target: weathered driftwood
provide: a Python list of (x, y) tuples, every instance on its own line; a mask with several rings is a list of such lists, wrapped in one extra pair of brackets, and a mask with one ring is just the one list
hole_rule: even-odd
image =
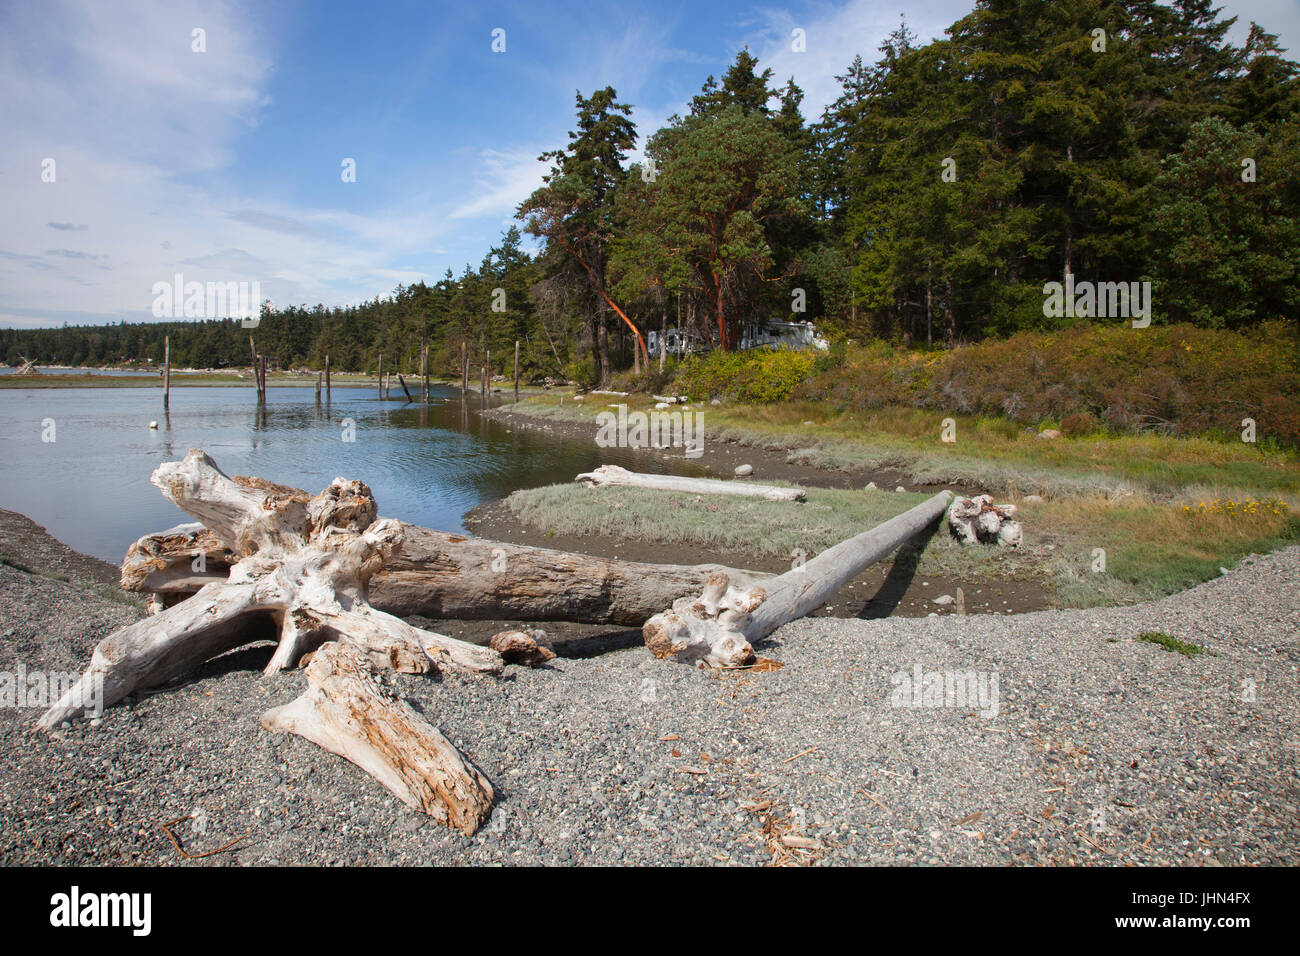
[[(77, 715), (88, 698), (110, 705), (136, 690), (157, 686), (184, 673), (212, 656), (250, 640), (249, 618), (269, 616), (279, 627), (279, 643), (265, 670), (290, 668), (325, 641), (339, 642), (374, 665), (406, 673), (425, 673), (440, 667), (472, 674), (499, 674), (505, 665), (499, 652), (410, 626), (401, 619), (371, 607), (367, 599), (367, 581), (402, 546), (401, 523), (376, 517), (377, 506), (366, 484), (339, 478), (317, 496), (254, 478), (228, 477), (201, 450), (191, 450), (183, 461), (160, 464), (150, 479), (181, 509), (198, 518), (233, 561), (224, 580), (206, 584), (187, 600), (117, 631), (99, 643), (81, 680), (42, 716), (38, 724), (47, 730)], [(371, 764), (352, 756), (383, 744), (367, 723), (332, 721), (328, 734), (333, 740), (349, 727), (360, 728), (370, 737), (345, 754), (369, 770)], [(318, 683), (326, 679), (322, 669), (345, 658), (331, 653), (317, 669)], [(195, 533), (188, 538), (203, 554), (214, 543)], [(445, 791), (431, 781), (432, 791), (458, 799), (459, 791)], [(428, 768), (407, 766), (405, 772), (418, 775)], [(446, 811), (454, 817), (463, 810), (449, 806)]]
[(858, 574), (942, 517), (952, 493), (944, 491), (906, 512), (826, 550), (800, 566), (756, 587), (742, 588), (734, 586), (725, 573), (714, 573), (698, 599), (684, 598), (645, 623), (643, 633), (645, 643), (655, 656), (701, 666), (725, 667), (746, 665), (755, 659), (752, 644), (786, 623), (814, 611)]
[(750, 496), (777, 501), (802, 501), (806, 495), (805, 489), (795, 487), (790, 488), (733, 481), (631, 472), (619, 466), (606, 465), (596, 468), (593, 472), (576, 475), (575, 480), (586, 482), (591, 486), (620, 485), (674, 491), (695, 494), (726, 494)]
[(524, 630), (512, 630), (500, 632), (489, 639), (488, 646), (499, 652), (507, 663), (519, 664), (536, 667), (556, 657), (550, 639), (544, 630), (538, 629)]
[(471, 835), (491, 811), (495, 793), (490, 783), (444, 736), (409, 705), (389, 692), (376, 678), (375, 667), (367, 657), (348, 645), (332, 641), (322, 644), (306, 667), (307, 690), (293, 702), (266, 712), (261, 719), (262, 727), (296, 734), (352, 762), (397, 795), (409, 807), (424, 812), (444, 824)]
[(1013, 504), (994, 505), (990, 495), (980, 495), (973, 498), (955, 497), (947, 513), (949, 525), (954, 535), (964, 544), (981, 542), (1013, 547), (1019, 546), (1022, 539), (1022, 530), (1019, 522), (1013, 520), (1018, 508)]
[[(552, 621), (557, 620), (639, 626), (682, 596), (698, 594), (710, 575), (721, 570), (737, 585), (751, 586), (773, 577), (769, 574), (715, 565), (663, 565), (596, 558), (581, 554), (502, 543), (402, 524), (403, 546), (369, 581), (370, 606), (403, 617), (419, 615), (435, 619)], [(210, 581), (224, 581), (236, 556), (200, 524), (188, 524), (143, 537), (131, 546), (122, 565), (121, 584), (124, 589), (161, 596), (160, 604), (176, 603)]]

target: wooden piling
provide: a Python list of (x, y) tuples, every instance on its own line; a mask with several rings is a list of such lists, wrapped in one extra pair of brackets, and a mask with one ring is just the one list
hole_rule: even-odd
[(382, 401), (384, 397), (383, 388), (383, 353), (381, 352), (378, 359), (378, 398)]
[(164, 355), (164, 409), (169, 408), (170, 376), (170, 349), (169, 336), (165, 336)]
[(325, 359), (325, 369), (324, 373), (325, 379), (325, 391), (326, 401), (329, 402), (331, 398), (330, 365), (330, 358), (329, 354), (326, 354)]
[(517, 403), (519, 400), (519, 368), (520, 342), (516, 339), (514, 353), (514, 398)]

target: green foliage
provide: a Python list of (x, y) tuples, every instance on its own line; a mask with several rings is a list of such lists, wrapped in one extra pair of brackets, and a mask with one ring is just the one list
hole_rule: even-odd
[(1238, 328), (1270, 316), (1300, 316), (1300, 136), (1300, 123), (1293, 119), (1267, 139), (1250, 127), (1240, 130), (1221, 118), (1209, 118), (1194, 126), (1184, 147), (1164, 161), (1150, 193), (1154, 207), (1150, 225), (1155, 312), (1171, 321), (1189, 321), (1201, 326)]
[(1300, 446), (1300, 335), (1284, 323), (1272, 322), (1239, 333), (1184, 325), (1146, 327), (1077, 325), (1054, 333), (1019, 333), (1006, 340), (992, 340), (943, 352), (920, 352), (894, 348), (880, 342), (846, 348), (821, 361), (814, 376), (796, 390), (795, 397), (827, 401), (849, 408), (868, 409), (899, 405), (970, 414), (999, 415), (1028, 425), (1057, 420), (1068, 434), (1088, 434), (1103, 425), (1118, 431), (1150, 431), (1172, 434), (1214, 434), (1238, 440), (1244, 418), (1254, 418), (1260, 440)]
[(591, 356), (587, 356), (571, 362), (565, 366), (565, 374), (567, 378), (575, 383), (581, 388), (587, 389), (594, 388), (599, 383), (594, 362)]
[[(817, 181), (832, 233), (852, 257), (852, 282), (861, 316), (835, 307), (850, 334), (955, 342), (1051, 326), (1041, 313), (1042, 285), (1069, 272), (1090, 282), (1156, 279), (1158, 318), (1235, 327), (1269, 318), (1295, 319), (1300, 306), (1296, 277), (1300, 238), (1297, 228), (1297, 64), (1282, 58), (1275, 38), (1253, 25), (1244, 48), (1226, 42), (1229, 24), (1208, 0), (1183, 0), (1170, 6), (1143, 2), (1001, 0), (978, 4), (939, 40), (918, 47), (904, 25), (887, 40), (873, 69), (858, 59), (840, 79), (845, 92), (827, 111), (819, 128), (823, 160)], [(1261, 178), (1251, 186), (1240, 183), (1242, 157), (1257, 159)], [(1093, 29), (1106, 29), (1105, 52), (1096, 48)], [(1258, 123), (1252, 134), (1230, 124)]]
[(1136, 637), (1137, 641), (1155, 644), (1168, 651), (1179, 653), (1191, 659), (1207, 651), (1204, 647), (1179, 640), (1175, 637), (1166, 633), (1157, 631), (1143, 631)]
[(745, 403), (763, 404), (787, 400), (812, 371), (816, 360), (814, 353), (784, 349), (759, 349), (745, 352), (712, 352), (702, 357), (690, 357), (683, 364), (676, 383), (678, 391), (695, 399), (726, 397)]

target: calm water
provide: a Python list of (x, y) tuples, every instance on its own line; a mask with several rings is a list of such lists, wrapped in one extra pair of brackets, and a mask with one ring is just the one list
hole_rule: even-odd
[[(158, 389), (0, 389), (0, 507), (23, 513), (75, 549), (117, 563), (136, 538), (190, 519), (168, 502), (147, 479), (159, 462), (182, 457), (191, 446), (204, 449), (227, 474), (245, 474), (317, 492), (338, 475), (368, 482), (384, 515), (440, 530), (464, 531), (463, 517), (470, 509), (521, 488), (571, 481), (576, 474), (608, 462), (643, 471), (705, 474), (700, 464), (621, 449), (600, 449), (591, 441), (563, 440), (533, 429), (511, 429), (480, 417), (480, 398), (474, 395), (462, 406), (458, 390), (434, 388), (430, 406), (378, 400), (371, 388), (334, 388), (332, 403), (316, 405), (313, 387), (270, 387), (266, 406), (259, 411), (251, 387), (186, 387), (172, 390), (170, 415), (164, 414)], [(343, 418), (356, 421), (356, 442), (343, 442)], [(54, 420), (55, 442), (42, 442), (43, 420)]]

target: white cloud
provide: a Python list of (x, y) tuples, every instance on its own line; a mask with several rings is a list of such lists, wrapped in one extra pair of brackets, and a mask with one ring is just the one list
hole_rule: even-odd
[[(7, 8), (0, 15), (0, 107), (0, 206), (6, 213), (0, 237), (0, 324), (21, 326), (151, 320), (152, 285), (182, 273), (186, 281), (260, 281), (263, 294), (279, 304), (355, 302), (429, 276), (404, 264), (437, 255), (455, 228), (444, 212), (456, 200), (440, 191), (405, 196), (399, 209), (365, 208), (363, 212), (310, 208), (249, 197), (223, 176), (265, 108), (275, 55), (259, 7), (183, 0), (162, 3), (57, 0)], [(497, 193), (478, 196), (478, 209), (510, 213), (529, 188), (514, 157), (502, 152), (491, 160), (513, 171)], [(191, 29), (205, 28), (207, 53), (191, 51)], [(55, 183), (41, 182), (42, 159), (55, 159)]]
[(473, 218), (489, 215), (512, 216), (518, 205), (543, 183), (543, 178), (549, 170), (549, 164), (537, 161), (542, 149), (516, 148), (507, 149), (484, 149), (479, 154), (479, 172), (476, 176), (476, 189), (473, 195), (450, 212), (447, 217), (453, 220)]
[[(896, 6), (873, 0), (853, 0), (845, 5), (818, 4), (812, 16), (796, 17), (785, 9), (767, 9), (748, 39), (751, 51), (760, 60), (760, 68), (773, 68), (772, 87), (780, 89), (791, 75), (806, 94), (801, 108), (806, 120), (818, 121), (824, 108), (840, 96), (841, 88), (834, 76), (843, 75), (858, 53), (868, 65), (879, 58), (878, 46), (900, 25), (900, 14), (905, 12), (907, 25), (920, 44), (942, 37), (945, 29), (969, 11), (971, 3), (961, 0), (909, 0)], [(794, 51), (792, 31), (797, 28), (805, 30), (805, 52)]]

